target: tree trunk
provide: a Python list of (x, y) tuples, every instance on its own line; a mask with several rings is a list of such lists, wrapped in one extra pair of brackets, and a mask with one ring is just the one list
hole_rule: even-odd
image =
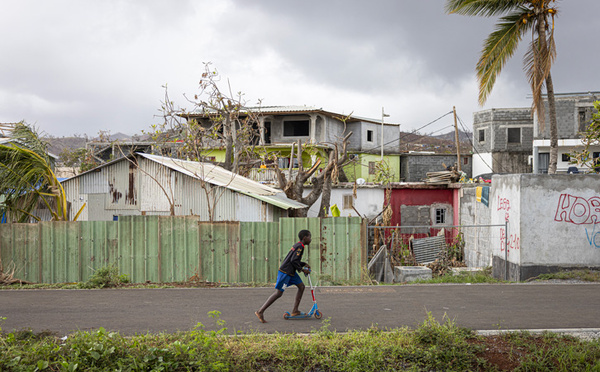
[(558, 135), (557, 120), (555, 102), (554, 89), (552, 80), (550, 72), (546, 79), (546, 85), (547, 91), (549, 112), (550, 126), (550, 148), (549, 165), (548, 174), (555, 174), (557, 170), (558, 148)]
[(321, 200), (318, 217), (327, 217), (328, 213), (330, 207), (332, 182), (331, 176), (331, 172), (325, 175), (324, 183), (322, 189)]
[(225, 138), (225, 146), (226, 150), (224, 164), (224, 168), (230, 171), (232, 170), (233, 143), (232, 130), (231, 117), (227, 116), (224, 123), (223, 134)]

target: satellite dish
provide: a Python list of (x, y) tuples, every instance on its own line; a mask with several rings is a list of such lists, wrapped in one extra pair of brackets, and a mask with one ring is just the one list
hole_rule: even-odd
[(357, 185), (361, 185), (365, 184), (366, 180), (365, 182), (365, 179), (361, 178), (358, 178), (356, 181)]

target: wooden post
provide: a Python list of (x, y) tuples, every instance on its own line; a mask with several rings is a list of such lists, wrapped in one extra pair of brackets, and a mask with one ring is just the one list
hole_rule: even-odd
[(455, 106), (453, 106), (454, 119), (455, 133), (455, 137), (457, 152), (457, 171), (461, 173), (461, 166), (460, 149), (459, 134), (457, 124), (457, 118)]

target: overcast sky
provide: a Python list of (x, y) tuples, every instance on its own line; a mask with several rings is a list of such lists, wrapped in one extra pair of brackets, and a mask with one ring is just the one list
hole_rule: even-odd
[[(164, 94), (163, 86), (167, 84), (170, 97), (181, 106), (187, 106), (183, 94), (193, 95), (197, 90), (204, 62), (210, 62), (231, 85), (234, 92), (242, 91), (249, 106), (261, 99), (263, 105), (305, 105), (380, 120), (382, 106), (390, 116), (385, 121), (402, 124), (402, 130), (414, 130), (456, 108), (459, 116), (470, 130), (474, 111), (491, 108), (530, 106), (530, 93), (522, 67), (523, 47), (513, 58), (499, 78), (485, 107), (477, 104), (477, 83), (474, 70), (484, 38), (492, 31), (495, 20), (444, 14), (444, 0), (319, 1), (253, 0), (176, 1), (158, 0), (43, 0), (0, 0), (0, 123), (24, 120), (50, 135), (65, 136), (76, 134), (94, 136), (101, 130), (114, 133), (138, 134), (160, 120), (157, 116)], [(555, 29), (558, 54), (553, 71), (556, 92), (600, 91), (600, 51), (598, 47), (600, 0), (558, 1), (559, 11)], [(453, 122), (450, 115), (421, 131), (447, 133)]]

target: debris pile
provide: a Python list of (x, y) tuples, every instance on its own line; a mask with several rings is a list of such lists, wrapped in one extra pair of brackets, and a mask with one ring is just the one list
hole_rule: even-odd
[(429, 184), (446, 184), (459, 182), (462, 176), (462, 172), (459, 172), (455, 170), (448, 170), (450, 171), (427, 172), (425, 182)]

